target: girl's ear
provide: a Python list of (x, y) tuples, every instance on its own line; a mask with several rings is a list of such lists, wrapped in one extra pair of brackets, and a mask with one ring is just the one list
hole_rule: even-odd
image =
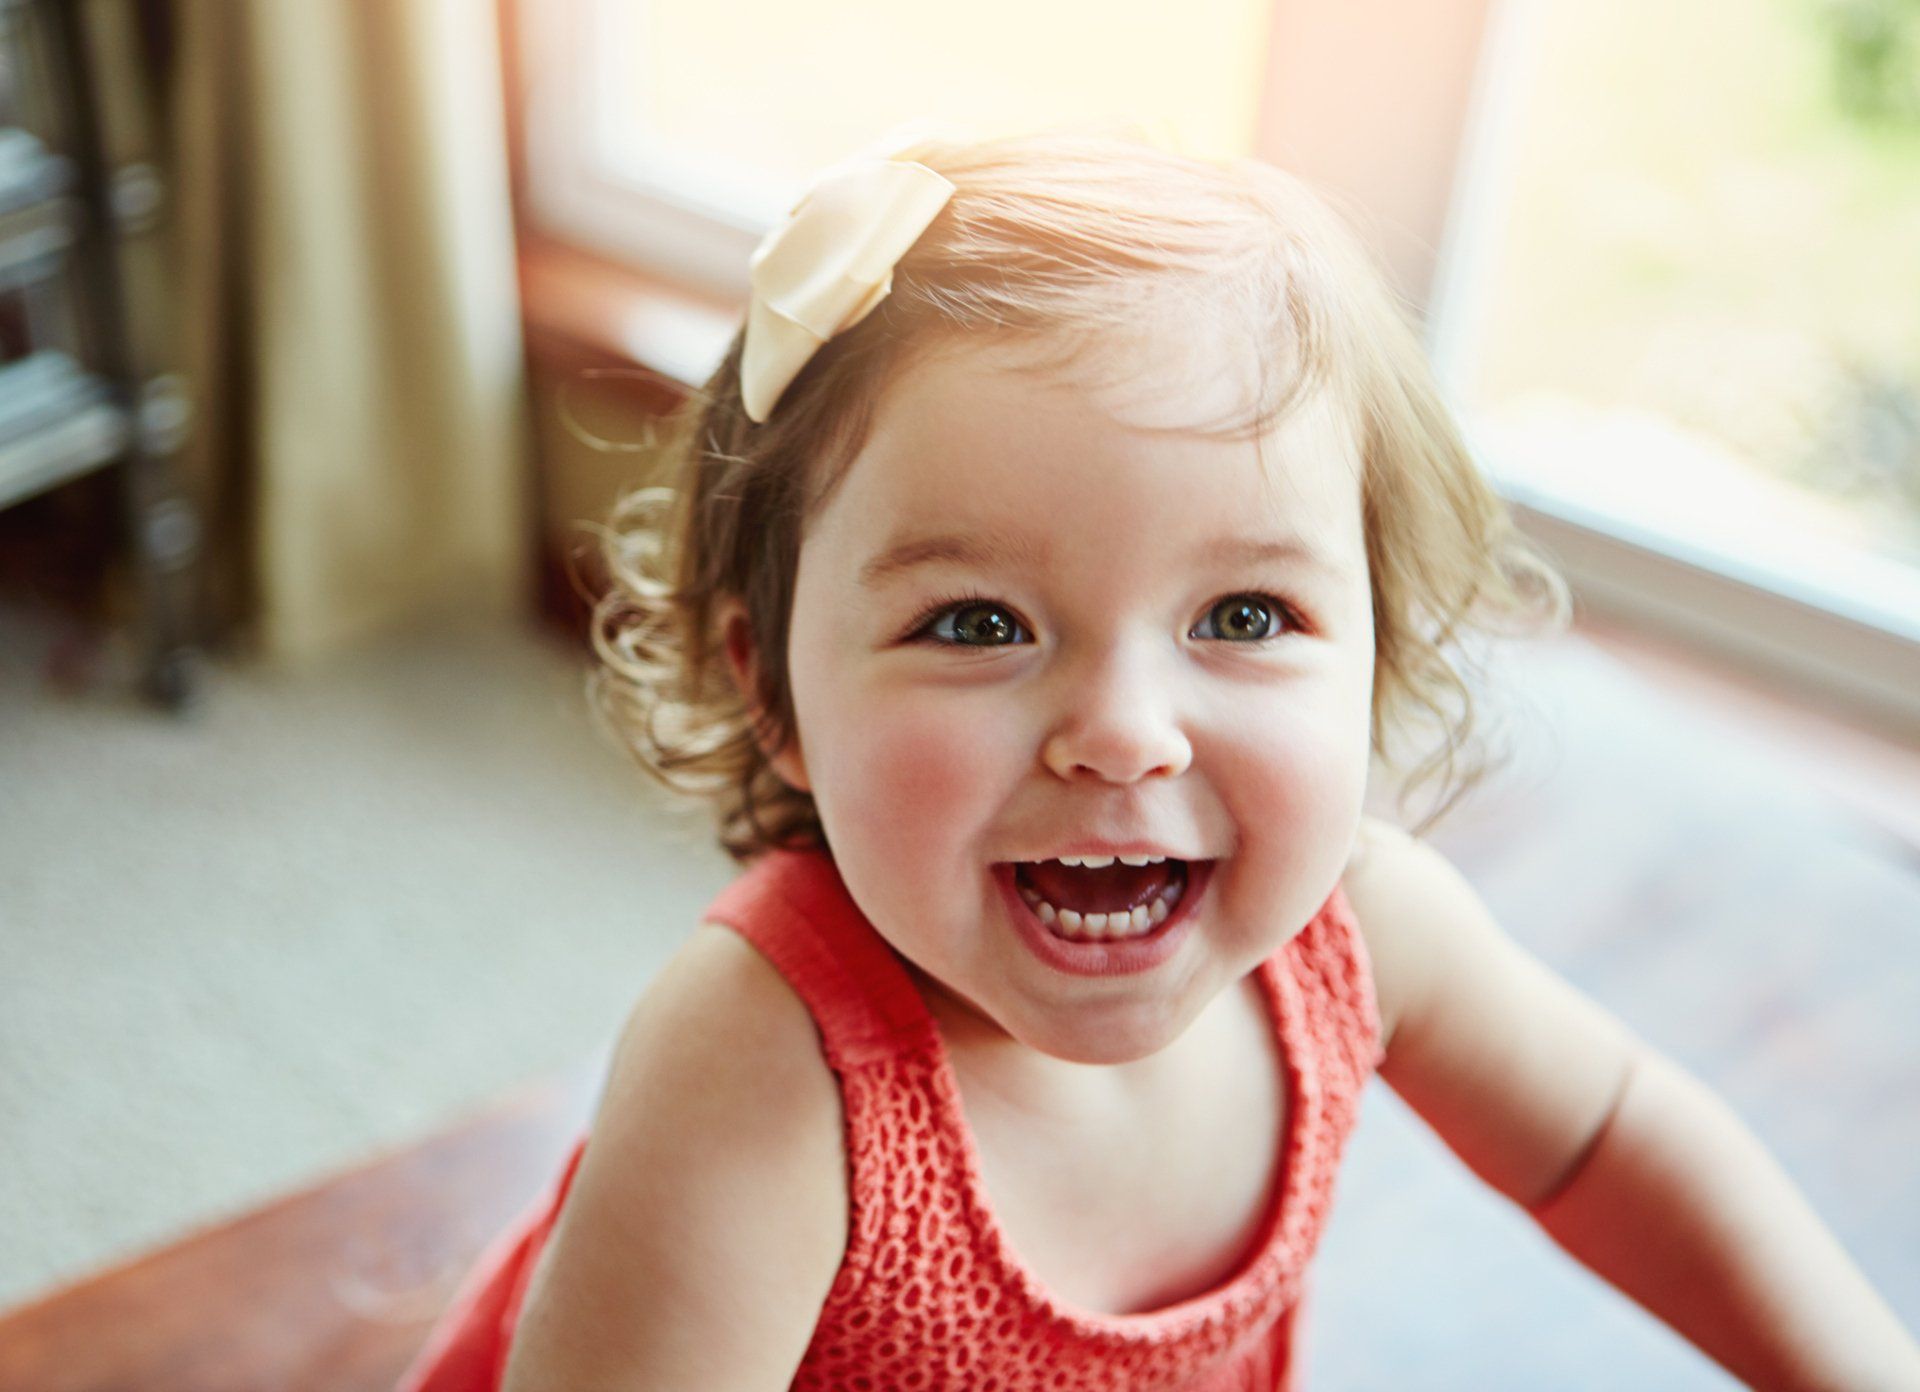
[[(750, 622), (743, 602), (734, 597), (721, 602), (720, 623), (724, 651), (735, 685), (745, 697), (756, 727), (764, 718), (759, 669), (755, 659)], [(792, 731), (785, 747), (775, 753), (764, 738), (756, 739), (775, 773), (792, 788), (804, 792), (811, 792), (797, 730)]]

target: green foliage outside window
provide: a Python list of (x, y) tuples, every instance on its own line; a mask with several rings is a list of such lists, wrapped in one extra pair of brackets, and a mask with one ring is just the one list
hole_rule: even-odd
[(1850, 117), (1871, 124), (1920, 125), (1920, 0), (1827, 0), (1818, 11), (1830, 45), (1833, 63), (1835, 99), (1840, 109)]

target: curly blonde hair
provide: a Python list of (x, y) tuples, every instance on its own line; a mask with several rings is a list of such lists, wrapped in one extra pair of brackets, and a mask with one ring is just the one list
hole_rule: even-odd
[[(873, 313), (817, 350), (762, 425), (747, 418), (740, 393), (741, 333), (712, 375), (656, 432), (654, 485), (624, 495), (599, 533), (607, 588), (593, 606), (590, 701), (651, 776), (712, 808), (721, 847), (741, 863), (772, 847), (825, 846), (813, 797), (784, 783), (769, 762), (796, 730), (784, 650), (804, 528), (860, 450), (887, 382), (933, 349), (983, 339), (1057, 348), (1063, 363), (1139, 324), (1151, 304), (1188, 303), (1250, 325), (1263, 373), (1285, 364), (1251, 417), (1222, 429), (1256, 438), (1312, 389), (1331, 385), (1350, 409), (1360, 447), (1364, 522), (1376, 644), (1370, 732), (1374, 754), (1399, 773), (1388, 736), (1428, 722), (1437, 730), (1399, 795), (1437, 780), (1443, 795), (1414, 831), (1429, 828), (1498, 763), (1476, 741), (1469, 633), (1566, 626), (1572, 607), (1563, 578), (1523, 536), (1471, 457), (1438, 390), (1405, 308), (1347, 223), (1301, 181), (1261, 161), (1203, 161), (1126, 136), (1082, 128), (985, 141), (926, 141), (895, 153), (934, 168), (956, 186), (951, 199), (896, 267), (891, 292)], [(761, 689), (750, 703), (725, 662), (718, 619), (729, 600), (744, 604)]]

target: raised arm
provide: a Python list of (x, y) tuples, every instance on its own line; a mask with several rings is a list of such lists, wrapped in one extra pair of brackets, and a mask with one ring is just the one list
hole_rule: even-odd
[(506, 1370), (505, 1392), (640, 1392), (697, 1387), (735, 1392), (780, 1392), (791, 1384), (844, 1251), (846, 1231), (845, 1165), (839, 1094), (805, 1007), (768, 963), (733, 932), (710, 925), (699, 929), (638, 1004), (620, 1041), (590, 1142), (559, 1222), (534, 1276)]
[(1529, 1212), (1559, 1245), (1746, 1383), (1764, 1389), (1920, 1389), (1920, 1345), (1916, 1345), (1773, 1159), (1725, 1102), (1506, 937), (1466, 880), (1434, 849), (1385, 824), (1369, 822), (1366, 851), (1348, 875), (1349, 896), (1375, 959), (1388, 1052), (1380, 1074), (1480, 1178)]

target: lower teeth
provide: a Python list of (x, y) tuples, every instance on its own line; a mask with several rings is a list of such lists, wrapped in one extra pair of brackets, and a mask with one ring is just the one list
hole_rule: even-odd
[(1082, 913), (1069, 909), (1058, 909), (1024, 886), (1020, 890), (1022, 897), (1040, 919), (1055, 935), (1073, 940), (1110, 940), (1144, 936), (1165, 921), (1184, 893), (1185, 885), (1179, 882), (1170, 885), (1148, 904), (1109, 913)]

